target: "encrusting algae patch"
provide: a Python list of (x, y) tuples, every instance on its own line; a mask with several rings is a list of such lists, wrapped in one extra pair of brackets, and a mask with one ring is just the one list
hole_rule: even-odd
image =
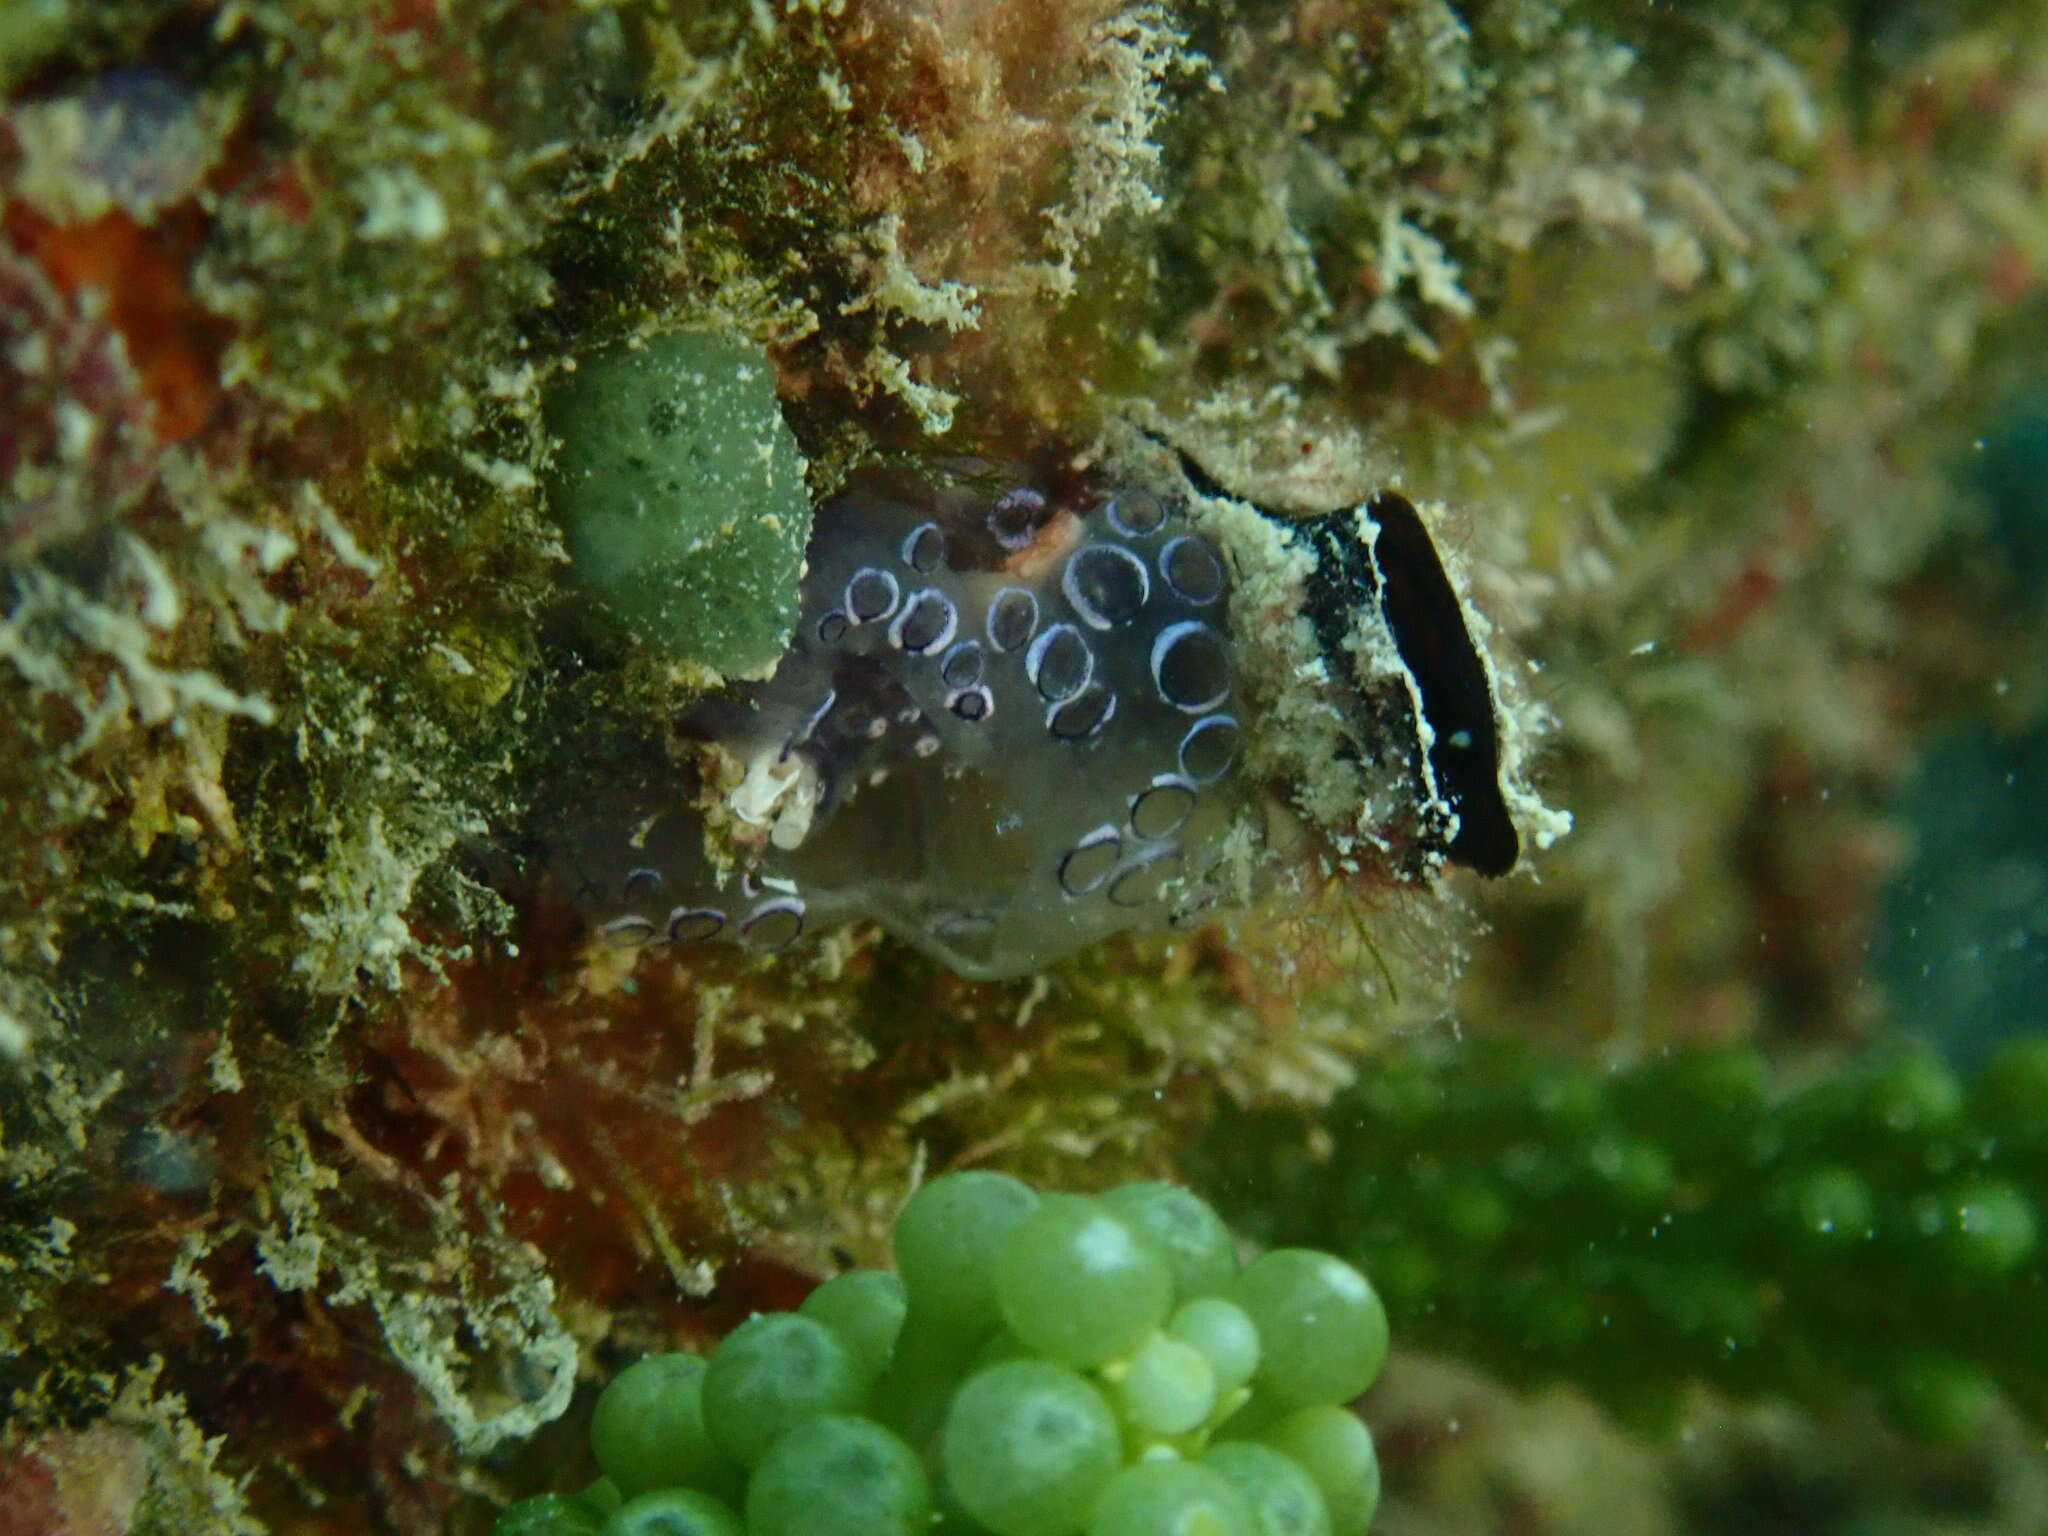
[[(1869, 1017), (1852, 930), (1896, 856), (1878, 806), (1915, 730), (2006, 672), (1973, 568), (1946, 553), (1970, 511), (1936, 474), (2040, 342), (2048, 27), (2017, 3), (1921, 26), (1865, 7), (1727, 3), (982, 4), (39, 0), (0, 8), (0, 1380), (0, 1524), (29, 1531), (481, 1530), (506, 1498), (567, 1483), (596, 1381), (639, 1354), (700, 1346), (843, 1267), (874, 1264), (901, 1200), (926, 1175), (983, 1166), (1063, 1189), (1185, 1171), (1220, 1103), (1296, 1117), (1329, 1104), (1438, 1021), (1621, 1054), (1714, 1038), (1839, 1049)], [(774, 905), (851, 893), (798, 944), (674, 943)], [(1059, 860), (1080, 896), (1142, 895), (1145, 920), (1067, 922)], [(1423, 628), (1406, 622), (1394, 544), (1431, 551)], [(1006, 883), (1007, 814), (1056, 866), (1038, 885)], [(1496, 802), (1516, 855), (1460, 859), (1458, 837)], [(1018, 649), (998, 645), (1002, 588), (1035, 604)], [(662, 933), (653, 948), (592, 933), (624, 917)], [(688, 894), (637, 904), (641, 869)], [(1222, 718), (1243, 737), (1208, 784)], [(1930, 615), (1966, 663), (1937, 665)], [(1062, 727), (1103, 751), (1062, 760)]]

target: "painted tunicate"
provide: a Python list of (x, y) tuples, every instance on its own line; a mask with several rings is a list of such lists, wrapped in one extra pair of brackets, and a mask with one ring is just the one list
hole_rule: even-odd
[[(1206, 781), (1182, 773), (1187, 705), (1162, 696), (1152, 677), (1154, 641), (1196, 624), (1210, 666), (1195, 678), (1210, 704), (1228, 695), (1228, 667), (1216, 668), (1215, 633), (1187, 601), (1151, 575), (1169, 539), (1200, 540), (1181, 512), (1149, 493), (1114, 504), (1100, 492), (1061, 501), (1032, 486), (1015, 486), (964, 513), (925, 488), (855, 489), (820, 508), (794, 639), (770, 679), (722, 694), (689, 723), (741, 766), (732, 809), (767, 834), (745, 868), (720, 879), (704, 854), (701, 821), (676, 797), (586, 809), (569, 847), (575, 896), (609, 942), (632, 946), (739, 942), (758, 952), (851, 917), (873, 918), (967, 974), (1016, 975), (1121, 928), (1162, 924), (1211, 878), (1242, 788), (1223, 754), (1205, 753)], [(642, 870), (659, 870), (660, 889), (647, 886)]]
[[(793, 638), (768, 678), (711, 696), (682, 721), (723, 793), (718, 832), (707, 840), (703, 793), (657, 778), (577, 804), (556, 847), (556, 876), (607, 943), (633, 948), (731, 943), (767, 953), (846, 920), (870, 919), (971, 977), (1023, 975), (1110, 933), (1193, 921), (1260, 884), (1265, 799), (1288, 789), (1252, 781), (1261, 700), (1245, 694), (1239, 649), (1296, 624), (1313, 659), (1286, 670), (1324, 698), (1306, 717), (1340, 720), (1337, 769), (1366, 763), (1378, 776), (1333, 860), (1371, 848), (1395, 877), (1431, 871), (1466, 847), (1489, 869), (1512, 863), (1513, 832), (1475, 731), (1469, 636), (1456, 597), (1431, 614), (1442, 574), (1379, 563), (1394, 552), (1414, 561), (1412, 531), (1352, 520), (1371, 582), (1318, 568), (1298, 596), (1302, 616), (1231, 614), (1232, 553), (1192, 516), (1188, 497), (1148, 486), (1105, 482), (946, 485), (874, 472), (819, 508)], [(1335, 536), (1327, 519), (1286, 523), (1312, 539)], [(1442, 723), (1454, 723), (1468, 745), (1432, 747)], [(1355, 670), (1376, 645), (1379, 673)]]

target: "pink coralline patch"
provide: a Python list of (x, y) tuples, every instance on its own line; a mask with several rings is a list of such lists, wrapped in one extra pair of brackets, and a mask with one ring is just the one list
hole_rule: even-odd
[(147, 1451), (138, 1437), (109, 1427), (101, 1426), (50, 1436), (11, 1456), (0, 1458), (0, 1536), (125, 1536), (149, 1479)]

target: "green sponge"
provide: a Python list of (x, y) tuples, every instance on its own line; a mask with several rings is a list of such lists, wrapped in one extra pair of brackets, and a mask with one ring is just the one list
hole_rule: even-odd
[(774, 370), (760, 348), (737, 336), (699, 331), (660, 337), (591, 354), (551, 384), (544, 403), (547, 425), (561, 442), (548, 485), (551, 503), (566, 536), (574, 580), (610, 623), (666, 656), (732, 677), (765, 676), (788, 644), (795, 618), (811, 515), (802, 459), (777, 407)]

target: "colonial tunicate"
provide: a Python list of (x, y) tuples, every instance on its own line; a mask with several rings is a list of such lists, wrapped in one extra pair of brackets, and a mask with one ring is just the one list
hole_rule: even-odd
[(789, 642), (811, 513), (802, 459), (778, 409), (772, 366), (762, 351), (741, 337), (691, 331), (592, 353), (551, 383), (545, 399), (546, 421), (561, 443), (548, 479), (549, 497), (571, 556), (571, 577), (599, 620), (672, 658), (733, 676), (764, 677)]
[[(556, 874), (605, 941), (631, 947), (733, 943), (767, 954), (838, 922), (868, 917), (969, 976), (1018, 975), (1116, 931), (1189, 919), (1244, 891), (1246, 848), (1258, 849), (1266, 798), (1245, 724), (1272, 702), (1245, 695), (1239, 652), (1249, 626), (1300, 623), (1326, 716), (1343, 721), (1334, 753), (1372, 765), (1377, 791), (1360, 790), (1359, 841), (1374, 843), (1386, 868), (1429, 869), (1449, 855), (1494, 871), (1514, 862), (1514, 832), (1499, 801), (1488, 674), (1440, 566), (1411, 570), (1420, 521), (1387, 532), (1406, 502), (1375, 519), (1358, 509), (1345, 536), (1328, 520), (1294, 524), (1320, 561), (1294, 615), (1233, 615), (1229, 543), (1196, 523), (1187, 494), (1072, 476), (1045, 485), (979, 468), (948, 484), (870, 472), (818, 511), (793, 639), (769, 678), (706, 699), (680, 724), (697, 746), (698, 768), (585, 797), (557, 854)], [(1359, 673), (1360, 614), (1386, 642), (1379, 676)]]

